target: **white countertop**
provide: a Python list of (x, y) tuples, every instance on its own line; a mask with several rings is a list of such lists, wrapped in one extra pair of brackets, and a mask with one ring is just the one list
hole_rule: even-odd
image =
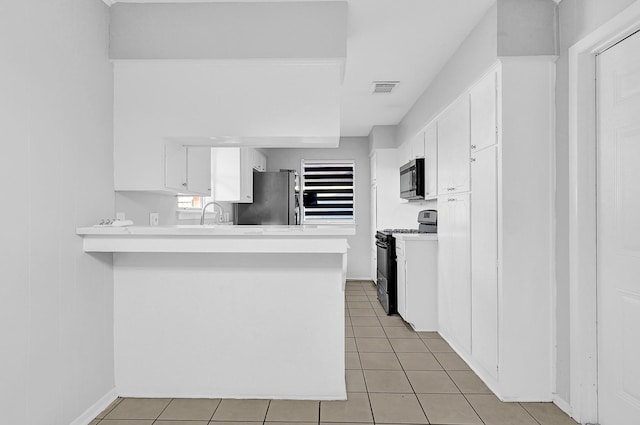
[(76, 228), (76, 233), (83, 237), (83, 247), (85, 252), (142, 253), (284, 253), (294, 254), (315, 253), (346, 253), (348, 249), (347, 236), (355, 235), (355, 225), (254, 226), (250, 225), (237, 226), (221, 225), (178, 225), (174, 226), (84, 227)]
[(206, 237), (229, 236), (282, 236), (289, 237), (312, 236), (344, 236), (355, 235), (355, 225), (238, 225), (175, 225), (171, 226), (139, 226), (117, 227), (101, 226), (81, 227), (76, 229), (77, 235), (123, 236), (127, 235), (148, 236), (201, 236)]
[(437, 241), (438, 237), (437, 233), (393, 233), (393, 237), (397, 239), (408, 241)]

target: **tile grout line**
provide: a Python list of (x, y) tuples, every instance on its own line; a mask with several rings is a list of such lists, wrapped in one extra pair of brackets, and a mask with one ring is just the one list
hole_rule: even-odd
[(537, 423), (541, 425), (541, 422), (537, 420), (537, 418), (530, 412), (529, 411), (525, 406), (523, 406), (521, 402), (518, 402), (518, 405)]
[(174, 398), (170, 398), (169, 403), (167, 403), (167, 404), (153, 421), (152, 424), (153, 425), (157, 422), (159, 417), (161, 416), (171, 403), (175, 400)]
[(209, 419), (208, 424), (212, 422), (215, 414), (222, 403), (222, 400), (224, 399), (218, 399), (219, 401), (211, 415), (211, 417)]

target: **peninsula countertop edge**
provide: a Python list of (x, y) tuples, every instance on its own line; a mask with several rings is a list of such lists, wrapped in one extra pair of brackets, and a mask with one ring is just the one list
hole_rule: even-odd
[(308, 225), (286, 226), (281, 225), (251, 226), (205, 225), (143, 226), (111, 227), (94, 226), (77, 228), (76, 233), (83, 237), (83, 247), (85, 252), (132, 252), (219, 253), (326, 253), (345, 254), (349, 247), (346, 238), (355, 234), (355, 225)]

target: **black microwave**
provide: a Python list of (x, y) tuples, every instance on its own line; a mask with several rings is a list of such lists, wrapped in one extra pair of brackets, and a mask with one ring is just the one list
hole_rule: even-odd
[(425, 167), (424, 158), (417, 158), (400, 167), (400, 195), (402, 199), (413, 200), (424, 199), (425, 188), (424, 179), (424, 165)]

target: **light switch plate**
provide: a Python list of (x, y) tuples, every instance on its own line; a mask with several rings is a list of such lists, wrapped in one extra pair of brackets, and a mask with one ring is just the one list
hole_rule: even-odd
[(149, 225), (152, 226), (157, 226), (159, 223), (159, 213), (158, 213), (153, 212), (149, 214)]

